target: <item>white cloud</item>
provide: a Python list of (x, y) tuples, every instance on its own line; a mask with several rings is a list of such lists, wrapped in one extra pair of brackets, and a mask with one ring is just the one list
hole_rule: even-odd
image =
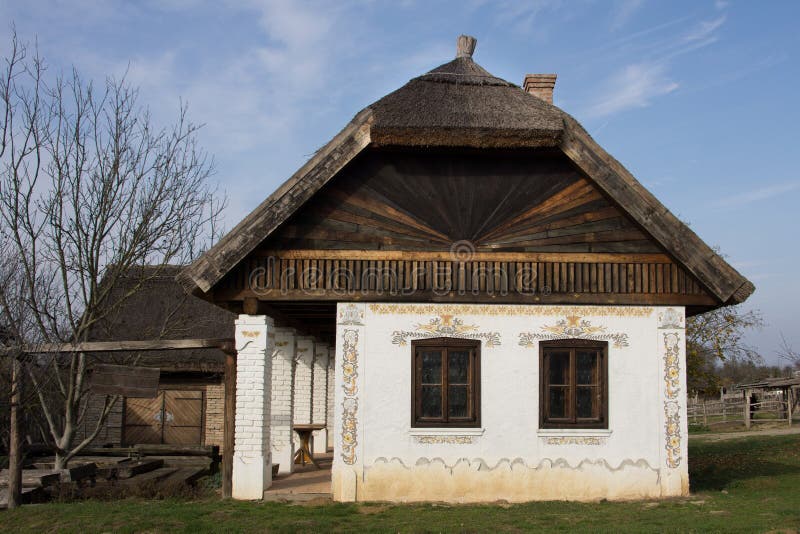
[(654, 98), (668, 94), (676, 90), (679, 86), (666, 75), (664, 66), (660, 64), (640, 63), (629, 65), (611, 77), (595, 99), (595, 103), (589, 107), (588, 115), (592, 117), (603, 117), (633, 108), (641, 108), (649, 106)]
[(563, 10), (565, 6), (571, 8), (579, 3), (575, 0), (565, 2), (561, 0), (529, 0), (525, 1), (513, 0), (495, 0), (490, 2), (486, 0), (475, 0), (469, 5), (473, 8), (485, 8), (491, 15), (494, 25), (515, 33), (524, 34), (529, 38), (543, 39), (548, 33), (548, 22), (552, 22), (552, 17), (546, 19), (540, 15), (547, 12), (554, 13), (562, 11), (562, 15), (569, 17), (573, 10)]
[(727, 208), (739, 207), (778, 196), (800, 189), (800, 181), (796, 181), (787, 183), (770, 185), (744, 192), (722, 198), (715, 203), (716, 207)]
[(714, 34), (726, 21), (726, 15), (722, 15), (715, 19), (700, 22), (699, 24), (690, 31), (684, 35), (683, 40), (685, 43), (704, 42), (708, 41), (709, 39), (716, 40), (717, 38)]
[(642, 6), (644, 0), (618, 0), (615, 7), (615, 11), (612, 17), (611, 30), (616, 31), (622, 28)]

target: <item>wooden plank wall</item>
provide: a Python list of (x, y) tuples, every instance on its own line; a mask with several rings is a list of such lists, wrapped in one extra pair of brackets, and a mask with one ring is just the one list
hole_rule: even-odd
[(654, 242), (561, 155), (533, 153), (482, 154), (450, 152), (410, 153), (387, 150), (373, 150), (361, 155), (268, 238), (261, 249), (346, 249), (427, 251), (449, 249), (455, 242), (468, 241), (477, 252), (585, 252), (658, 253), (663, 251)]

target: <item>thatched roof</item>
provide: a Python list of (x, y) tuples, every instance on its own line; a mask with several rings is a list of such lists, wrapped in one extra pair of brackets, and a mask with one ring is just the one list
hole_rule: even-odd
[[(133, 293), (104, 320), (93, 329), (89, 341), (134, 341), (160, 339), (233, 338), (235, 315), (195, 296), (186, 293), (175, 279), (182, 267), (170, 266), (148, 266), (132, 271), (115, 283), (111, 302), (127, 292)], [(158, 367), (166, 371), (189, 371), (222, 372), (224, 367), (224, 354), (218, 349), (194, 349), (186, 350), (147, 351), (136, 354), (124, 352), (100, 355), (99, 359), (109, 362), (129, 363), (132, 357), (138, 358), (137, 365)]]
[(558, 108), (491, 74), (472, 60), (471, 49), (466, 53), (460, 49), (457, 58), (411, 81), (358, 113), (350, 123), (288, 180), (212, 248), (178, 276), (189, 291), (207, 292), (306, 202), (348, 163), (369, 146), (384, 145), (424, 147), (457, 146), (481, 148), (556, 146), (595, 184), (644, 230), (680, 265), (697, 278), (722, 305), (743, 302), (754, 290), (754, 286), (716, 253), (651, 194), (623, 166), (600, 147), (574, 118)]
[(413, 80), (369, 106), (373, 116), (371, 131), (372, 142), (376, 144), (415, 146), (430, 146), (517, 147), (556, 146), (563, 130), (562, 113), (555, 107), (527, 93), (520, 87), (492, 75), (468, 57), (459, 57)]

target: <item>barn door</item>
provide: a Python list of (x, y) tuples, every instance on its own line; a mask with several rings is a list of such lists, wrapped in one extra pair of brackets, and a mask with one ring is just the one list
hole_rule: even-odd
[(203, 397), (203, 390), (163, 390), (153, 399), (125, 398), (125, 405), (123, 441), (125, 445), (146, 444), (202, 445)]
[(164, 443), (176, 445), (200, 445), (202, 436), (203, 391), (166, 390), (164, 394)]
[(139, 443), (148, 444), (162, 444), (162, 431), (160, 421), (163, 409), (163, 393), (159, 393), (156, 398), (125, 398), (123, 445), (131, 445)]

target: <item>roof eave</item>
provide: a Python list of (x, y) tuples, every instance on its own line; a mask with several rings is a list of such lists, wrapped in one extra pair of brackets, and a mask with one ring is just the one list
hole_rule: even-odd
[(215, 245), (180, 273), (177, 278), (183, 287), (192, 292), (197, 288), (206, 294), (214, 285), (299, 207), (370, 143), (370, 125), (373, 115), (368, 108), (358, 113), (349, 124), (315, 154), (271, 195), (230, 231)]
[(564, 113), (564, 134), (560, 147), (564, 154), (611, 198), (612, 198), (676, 260), (700, 281), (719, 302), (720, 306), (743, 303), (754, 291), (755, 286), (722, 258), (686, 225), (676, 217), (620, 163), (595, 142), (580, 124), (568, 114)]

